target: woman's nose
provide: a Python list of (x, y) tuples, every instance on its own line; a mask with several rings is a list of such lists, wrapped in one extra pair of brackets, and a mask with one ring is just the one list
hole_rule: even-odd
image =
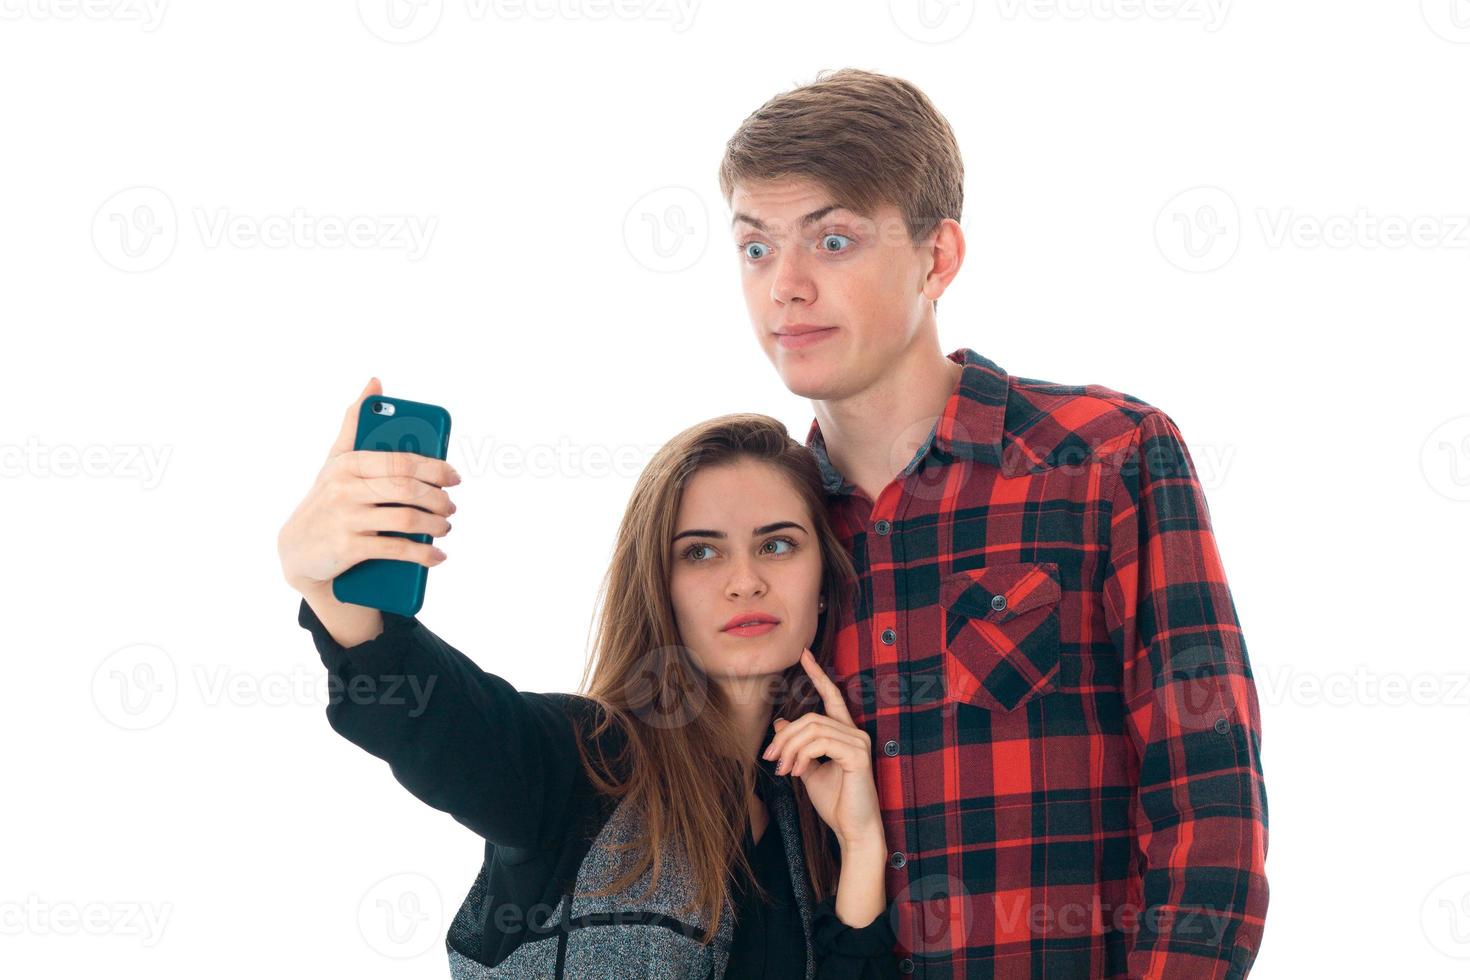
[(731, 576), (727, 584), (727, 592), (733, 598), (744, 596), (764, 594), (765, 584), (752, 563), (737, 560), (733, 567)]

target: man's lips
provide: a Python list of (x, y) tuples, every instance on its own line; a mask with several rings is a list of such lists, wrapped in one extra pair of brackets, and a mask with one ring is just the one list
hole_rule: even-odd
[(780, 328), (776, 333), (776, 343), (786, 349), (803, 348), (823, 341), (835, 335), (837, 328), (833, 326), (799, 324)]

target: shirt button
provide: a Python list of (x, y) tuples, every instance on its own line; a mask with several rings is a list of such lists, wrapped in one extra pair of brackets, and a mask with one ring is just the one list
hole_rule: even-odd
[(1227, 734), (1231, 728), (1227, 719), (1222, 716), (1215, 721), (1214, 726), (1215, 731), (1222, 735)]
[(914, 964), (912, 960), (908, 958), (899, 960), (898, 967), (900, 974), (912, 974), (914, 970)]
[(880, 535), (887, 535), (891, 529), (890, 521), (883, 519), (876, 522), (875, 527), (876, 533)]
[(891, 866), (897, 869), (904, 867), (906, 863), (906, 855), (902, 852), (893, 852), (890, 858)]
[(1002, 594), (997, 594), (992, 597), (991, 603), (992, 609), (997, 611), (1004, 610), (1007, 604), (1006, 597)]
[(896, 634), (894, 630), (890, 628), (883, 631), (880, 637), (882, 642), (886, 645), (892, 645), (896, 640)]
[(895, 756), (898, 752), (898, 743), (894, 740), (889, 740), (884, 743), (883, 750), (886, 756)]

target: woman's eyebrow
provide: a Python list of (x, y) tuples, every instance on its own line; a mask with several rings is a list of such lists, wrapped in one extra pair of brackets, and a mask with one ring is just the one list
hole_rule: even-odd
[[(782, 529), (793, 528), (809, 533), (806, 528), (798, 523), (789, 521), (781, 521), (761, 526), (753, 529), (752, 536), (758, 536)], [(688, 529), (680, 532), (673, 536), (672, 542), (685, 537), (696, 536), (724, 539), (728, 536), (722, 531), (705, 529)]]

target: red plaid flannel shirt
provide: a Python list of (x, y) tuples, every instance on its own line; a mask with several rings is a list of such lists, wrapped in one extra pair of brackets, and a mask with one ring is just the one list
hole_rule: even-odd
[(829, 511), (858, 568), (860, 583), (844, 618), (831, 672), (875, 748), (875, 772), (890, 852), (887, 879), (902, 971), (924, 978), (1244, 978), (1261, 942), (1266, 908), (1267, 803), (1260, 760), (1260, 716), (1245, 644), (1191, 458), (1171, 418), (1137, 398), (1099, 386), (1066, 386), (1012, 376), (973, 350), (950, 353), (964, 371), (928, 441), (873, 502), (833, 468), (815, 419), (807, 439), (827, 482)]

